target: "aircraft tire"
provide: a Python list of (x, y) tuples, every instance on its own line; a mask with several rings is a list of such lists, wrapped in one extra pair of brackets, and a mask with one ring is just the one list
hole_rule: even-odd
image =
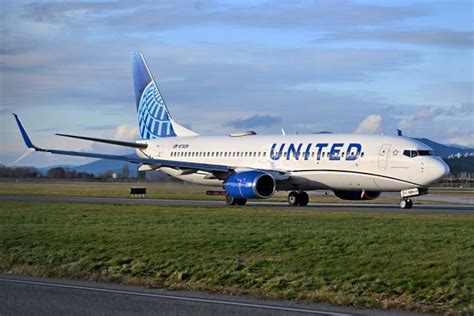
[(306, 192), (303, 191), (298, 193), (298, 205), (301, 206), (307, 206), (309, 202), (309, 196), (307, 192)]
[(410, 199), (402, 199), (400, 202), (400, 208), (405, 209), (411, 209), (413, 205), (413, 201)]
[(229, 195), (226, 195), (226, 196), (225, 200), (227, 205), (236, 205), (236, 201), (236, 200), (238, 200), (233, 197)]
[(297, 192), (293, 191), (291, 191), (288, 195), (287, 201), (290, 206), (295, 206), (299, 205), (299, 196)]
[(240, 206), (244, 206), (246, 204), (247, 200), (248, 199), (235, 199), (235, 204)]

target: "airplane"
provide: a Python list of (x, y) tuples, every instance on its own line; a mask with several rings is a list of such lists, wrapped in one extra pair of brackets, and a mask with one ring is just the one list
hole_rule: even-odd
[(269, 199), (277, 191), (289, 191), (287, 201), (290, 206), (306, 206), (309, 201), (308, 190), (332, 190), (337, 197), (346, 200), (370, 200), (378, 198), (382, 192), (401, 192), (400, 208), (409, 209), (414, 205), (411, 198), (428, 193), (428, 188), (449, 174), (449, 168), (441, 158), (435, 155), (430, 147), (407, 137), (399, 136), (349, 134), (330, 134), (288, 135), (282, 129), (282, 135), (258, 135), (252, 131), (235, 132), (227, 136), (202, 136), (178, 123), (170, 113), (141, 51), (131, 52), (135, 93), (140, 139), (132, 142), (66, 134), (55, 134), (60, 136), (134, 148), (137, 155), (133, 157), (129, 156), (42, 148), (33, 144), (17, 115), (13, 114), (28, 150), (62, 155), (119, 160), (137, 164), (140, 171), (159, 170), (173, 177), (197, 184), (223, 187), (228, 205), (245, 205), (248, 199)]

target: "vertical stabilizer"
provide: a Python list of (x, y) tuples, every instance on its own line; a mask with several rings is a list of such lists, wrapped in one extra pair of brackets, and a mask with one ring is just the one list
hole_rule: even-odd
[(173, 121), (164, 101), (141, 52), (133, 52), (131, 55), (133, 70), (133, 74), (139, 130), (141, 139), (152, 139), (162, 137), (189, 136), (193, 136), (198, 135)]

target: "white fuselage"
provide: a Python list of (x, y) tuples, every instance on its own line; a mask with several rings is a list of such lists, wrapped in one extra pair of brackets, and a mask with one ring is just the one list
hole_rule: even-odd
[[(447, 166), (438, 156), (433, 156), (431, 148), (410, 138), (386, 136), (350, 134), (311, 134), (309, 135), (274, 135), (262, 136), (256, 135), (237, 137), (226, 136), (220, 137), (195, 136), (191, 137), (168, 137), (145, 141), (150, 145), (144, 150), (137, 150), (138, 156), (159, 159), (223, 165), (235, 167), (236, 171), (248, 169), (268, 170), (277, 180), (277, 190), (314, 190), (321, 189), (344, 190), (397, 191), (418, 187), (425, 188), (437, 182), (450, 171)], [(217, 179), (207, 172), (183, 170), (162, 167), (162, 171), (182, 180), (205, 185), (218, 186), (222, 185), (222, 181)], [(407, 156), (407, 151), (419, 153)], [(279, 171), (284, 181), (279, 181)]]

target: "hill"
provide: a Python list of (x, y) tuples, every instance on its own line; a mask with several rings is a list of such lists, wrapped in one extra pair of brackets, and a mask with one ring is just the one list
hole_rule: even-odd
[(450, 155), (459, 153), (461, 154), (470, 153), (474, 153), (474, 149), (472, 148), (466, 148), (454, 146), (445, 145), (438, 143), (426, 138), (412, 138), (415, 140), (425, 144), (431, 147), (435, 152), (435, 154), (443, 158), (447, 158)]

